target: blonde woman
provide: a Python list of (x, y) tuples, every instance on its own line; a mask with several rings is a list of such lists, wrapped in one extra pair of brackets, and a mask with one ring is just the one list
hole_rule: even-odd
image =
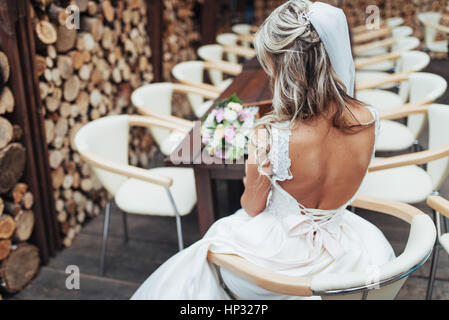
[[(323, 3), (304, 0), (291, 0), (277, 8), (266, 20), (256, 33), (255, 46), (259, 61), (271, 79), (273, 95), (273, 110), (257, 124), (253, 141), (250, 147), (244, 193), (241, 199), (242, 208), (232, 215), (219, 220), (212, 225), (203, 239), (172, 257), (150, 276), (134, 295), (132, 299), (229, 299), (228, 294), (220, 287), (215, 270), (206, 260), (207, 251), (238, 254), (253, 263), (283, 274), (298, 276), (309, 276), (319, 273), (334, 273), (366, 270), (374, 265), (381, 265), (394, 258), (393, 249), (378, 228), (346, 209), (354, 197), (365, 176), (373, 155), (378, 128), (378, 116), (375, 110), (354, 99), (354, 66), (351, 53), (346, 18), (341, 10)], [(295, 299), (299, 297), (283, 296), (258, 287), (222, 269), (223, 281), (233, 294), (242, 299)]]

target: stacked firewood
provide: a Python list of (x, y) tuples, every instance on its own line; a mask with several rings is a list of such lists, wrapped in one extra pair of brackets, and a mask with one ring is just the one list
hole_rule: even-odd
[(172, 79), (171, 72), (173, 66), (180, 62), (190, 60), (195, 60), (197, 57), (195, 50), (195, 43), (200, 40), (200, 36), (198, 30), (195, 30), (193, 18), (194, 14), (193, 10), (195, 5), (198, 0), (165, 0), (163, 13), (164, 17), (163, 56), (163, 78), (167, 80)]
[[(88, 122), (110, 114), (136, 113), (130, 102), (130, 96), (133, 90), (153, 79), (149, 41), (146, 29), (147, 19), (145, 1), (137, 0), (109, 1), (77, 0), (66, 1), (48, 0), (32, 0), (30, 8), (32, 12), (32, 23), (35, 34), (37, 55), (37, 70), (45, 122), (46, 140), (49, 151), (49, 162), (54, 190), (54, 196), (58, 219), (64, 237), (63, 244), (68, 247), (87, 219), (99, 214), (107, 201), (108, 195), (91, 171), (88, 165), (82, 161), (74, 146), (74, 137), (80, 127)], [(131, 132), (130, 139), (130, 164), (147, 167), (153, 148), (153, 142), (147, 131), (138, 129)], [(67, 18), (71, 24), (75, 22), (65, 8), (70, 4), (75, 4), (80, 11), (79, 28), (67, 29)]]
[(26, 154), (25, 149), (21, 142), (22, 136), (22, 130), (20, 126), (11, 123), (8, 117), (14, 110), (15, 102), (14, 96), (7, 83), (10, 77), (10, 68), (7, 56), (0, 51), (0, 183), (0, 288), (9, 292), (17, 292), (27, 284), (37, 272), (40, 262), (38, 248), (25, 242), (30, 238), (34, 228), (35, 220), (33, 209), (34, 199), (33, 195), (28, 189), (27, 184), (22, 181), (26, 160)]

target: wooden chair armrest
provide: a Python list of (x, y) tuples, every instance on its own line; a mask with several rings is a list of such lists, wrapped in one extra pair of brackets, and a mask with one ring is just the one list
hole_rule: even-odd
[(249, 59), (255, 56), (256, 54), (255, 50), (254, 49), (241, 46), (231, 45), (225, 45), (227, 46), (223, 46), (223, 51), (227, 53), (231, 53), (235, 54), (239, 56), (242, 56)]
[(159, 185), (165, 187), (170, 187), (173, 182), (171, 178), (164, 176), (155, 174), (150, 172), (146, 169), (143, 169), (135, 166), (119, 164), (109, 160), (101, 157), (89, 151), (85, 150), (81, 150), (80, 153), (81, 158), (87, 163), (92, 166), (101, 169), (128, 177), (138, 179), (147, 182)]
[(173, 83), (173, 87), (176, 92), (180, 92), (186, 94), (190, 94), (188, 93), (200, 95), (205, 98), (210, 100), (214, 100), (218, 98), (219, 97), (219, 93), (194, 86), (183, 84), (177, 83)]
[(170, 115), (163, 114), (159, 112), (153, 110), (149, 108), (141, 107), (137, 107), (138, 112), (146, 116), (153, 117), (153, 118), (168, 122), (175, 124), (179, 127), (175, 130), (179, 131), (186, 132), (190, 131), (193, 127), (194, 126), (193, 121), (191, 121), (174, 116)]
[(218, 70), (223, 72), (234, 76), (239, 75), (242, 71), (242, 67), (241, 65), (225, 61), (220, 61), (216, 60), (212, 61), (209, 60), (204, 62), (204, 67), (205, 69), (209, 69)]
[[(172, 122), (174, 121), (165, 121), (159, 118), (145, 116), (135, 115), (129, 115), (129, 125), (131, 126), (148, 127), (156, 127), (165, 129), (170, 130), (174, 130), (179, 131), (181, 126), (177, 123)], [(184, 126), (181, 128), (185, 128)]]
[(203, 83), (199, 83), (187, 80), (182, 80), (181, 83), (193, 87), (199, 88), (199, 89), (220, 95), (222, 91), (221, 89), (211, 84)]
[(357, 45), (353, 47), (353, 51), (355, 55), (371, 50), (379, 48), (388, 47), (395, 44), (398, 40), (394, 38), (387, 38), (387, 39), (376, 41), (361, 45)]
[(390, 120), (403, 118), (413, 114), (427, 113), (431, 103), (434, 102), (429, 99), (424, 99), (426, 100), (421, 100), (416, 102), (405, 104), (403, 106), (396, 108), (381, 110), (379, 111), (379, 115), (381, 120)]
[(447, 218), (449, 218), (449, 201), (444, 198), (440, 196), (433, 195), (428, 197), (426, 203), (427, 201), (428, 206), (443, 215)]
[(399, 59), (401, 57), (401, 53), (399, 52), (394, 52), (392, 53), (388, 53), (388, 54), (371, 57), (365, 58), (359, 58), (355, 59), (355, 68), (358, 69), (384, 61), (395, 60)]
[(370, 30), (366, 32), (360, 33), (353, 36), (352, 41), (354, 44), (358, 44), (364, 42), (371, 41), (375, 39), (389, 35), (391, 35), (392, 31), (392, 27), (386, 26), (376, 30)]
[(384, 85), (395, 83), (397, 83), (408, 80), (410, 74), (417, 71), (413, 70), (410, 70), (408, 71), (396, 73), (383, 77), (368, 80), (362, 81), (356, 83), (356, 90), (362, 90), (373, 89), (378, 88)]
[(423, 25), (424, 25), (428, 27), (432, 28), (440, 32), (444, 33), (449, 34), (449, 27), (444, 26), (442, 25), (427, 21), (422, 21)]
[(255, 33), (258, 31), (259, 27), (260, 26), (251, 25), (250, 28), (250, 32)]
[(255, 36), (251, 34), (240, 34), (242, 35), (238, 35), (237, 38), (238, 41), (245, 42), (253, 43), (254, 41)]
[(387, 214), (398, 218), (408, 223), (411, 223), (412, 219), (416, 216), (423, 213), (422, 211), (415, 207), (408, 204), (397, 201), (377, 198), (361, 194), (358, 194), (352, 203), (351, 206), (376, 212)]
[(209, 262), (221, 267), (244, 279), (249, 281), (264, 289), (274, 292), (287, 295), (304, 296), (312, 296), (313, 293), (310, 287), (311, 283), (311, 278), (297, 277), (283, 275), (262, 267), (256, 265), (237, 255), (229, 254), (214, 253), (209, 251), (207, 258)]
[(368, 169), (369, 172), (371, 172), (404, 166), (413, 165), (419, 165), (423, 164), (445, 157), (449, 156), (449, 144), (440, 147), (429, 150), (407, 154), (396, 156), (378, 159), (373, 160), (373, 161)]

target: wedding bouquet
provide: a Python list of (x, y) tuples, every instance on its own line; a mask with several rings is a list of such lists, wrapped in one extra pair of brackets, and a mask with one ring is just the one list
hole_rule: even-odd
[(216, 108), (209, 114), (203, 123), (201, 128), (202, 140), (203, 145), (208, 154), (222, 159), (239, 160), (243, 155), (248, 153), (247, 146), (249, 138), (249, 134), (254, 125), (256, 115), (258, 111), (258, 107), (243, 107), (239, 99), (235, 94), (230, 97), (216, 104)]

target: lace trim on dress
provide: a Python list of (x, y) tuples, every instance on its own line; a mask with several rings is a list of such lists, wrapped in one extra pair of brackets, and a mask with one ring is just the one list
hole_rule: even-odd
[(289, 155), (289, 143), (290, 139), (291, 131), (288, 127), (290, 123), (289, 121), (278, 123), (278, 127), (272, 127), (272, 143), (270, 149), (269, 157), (273, 172), (272, 181), (283, 181), (292, 179), (293, 177), (290, 170), (291, 162)]

